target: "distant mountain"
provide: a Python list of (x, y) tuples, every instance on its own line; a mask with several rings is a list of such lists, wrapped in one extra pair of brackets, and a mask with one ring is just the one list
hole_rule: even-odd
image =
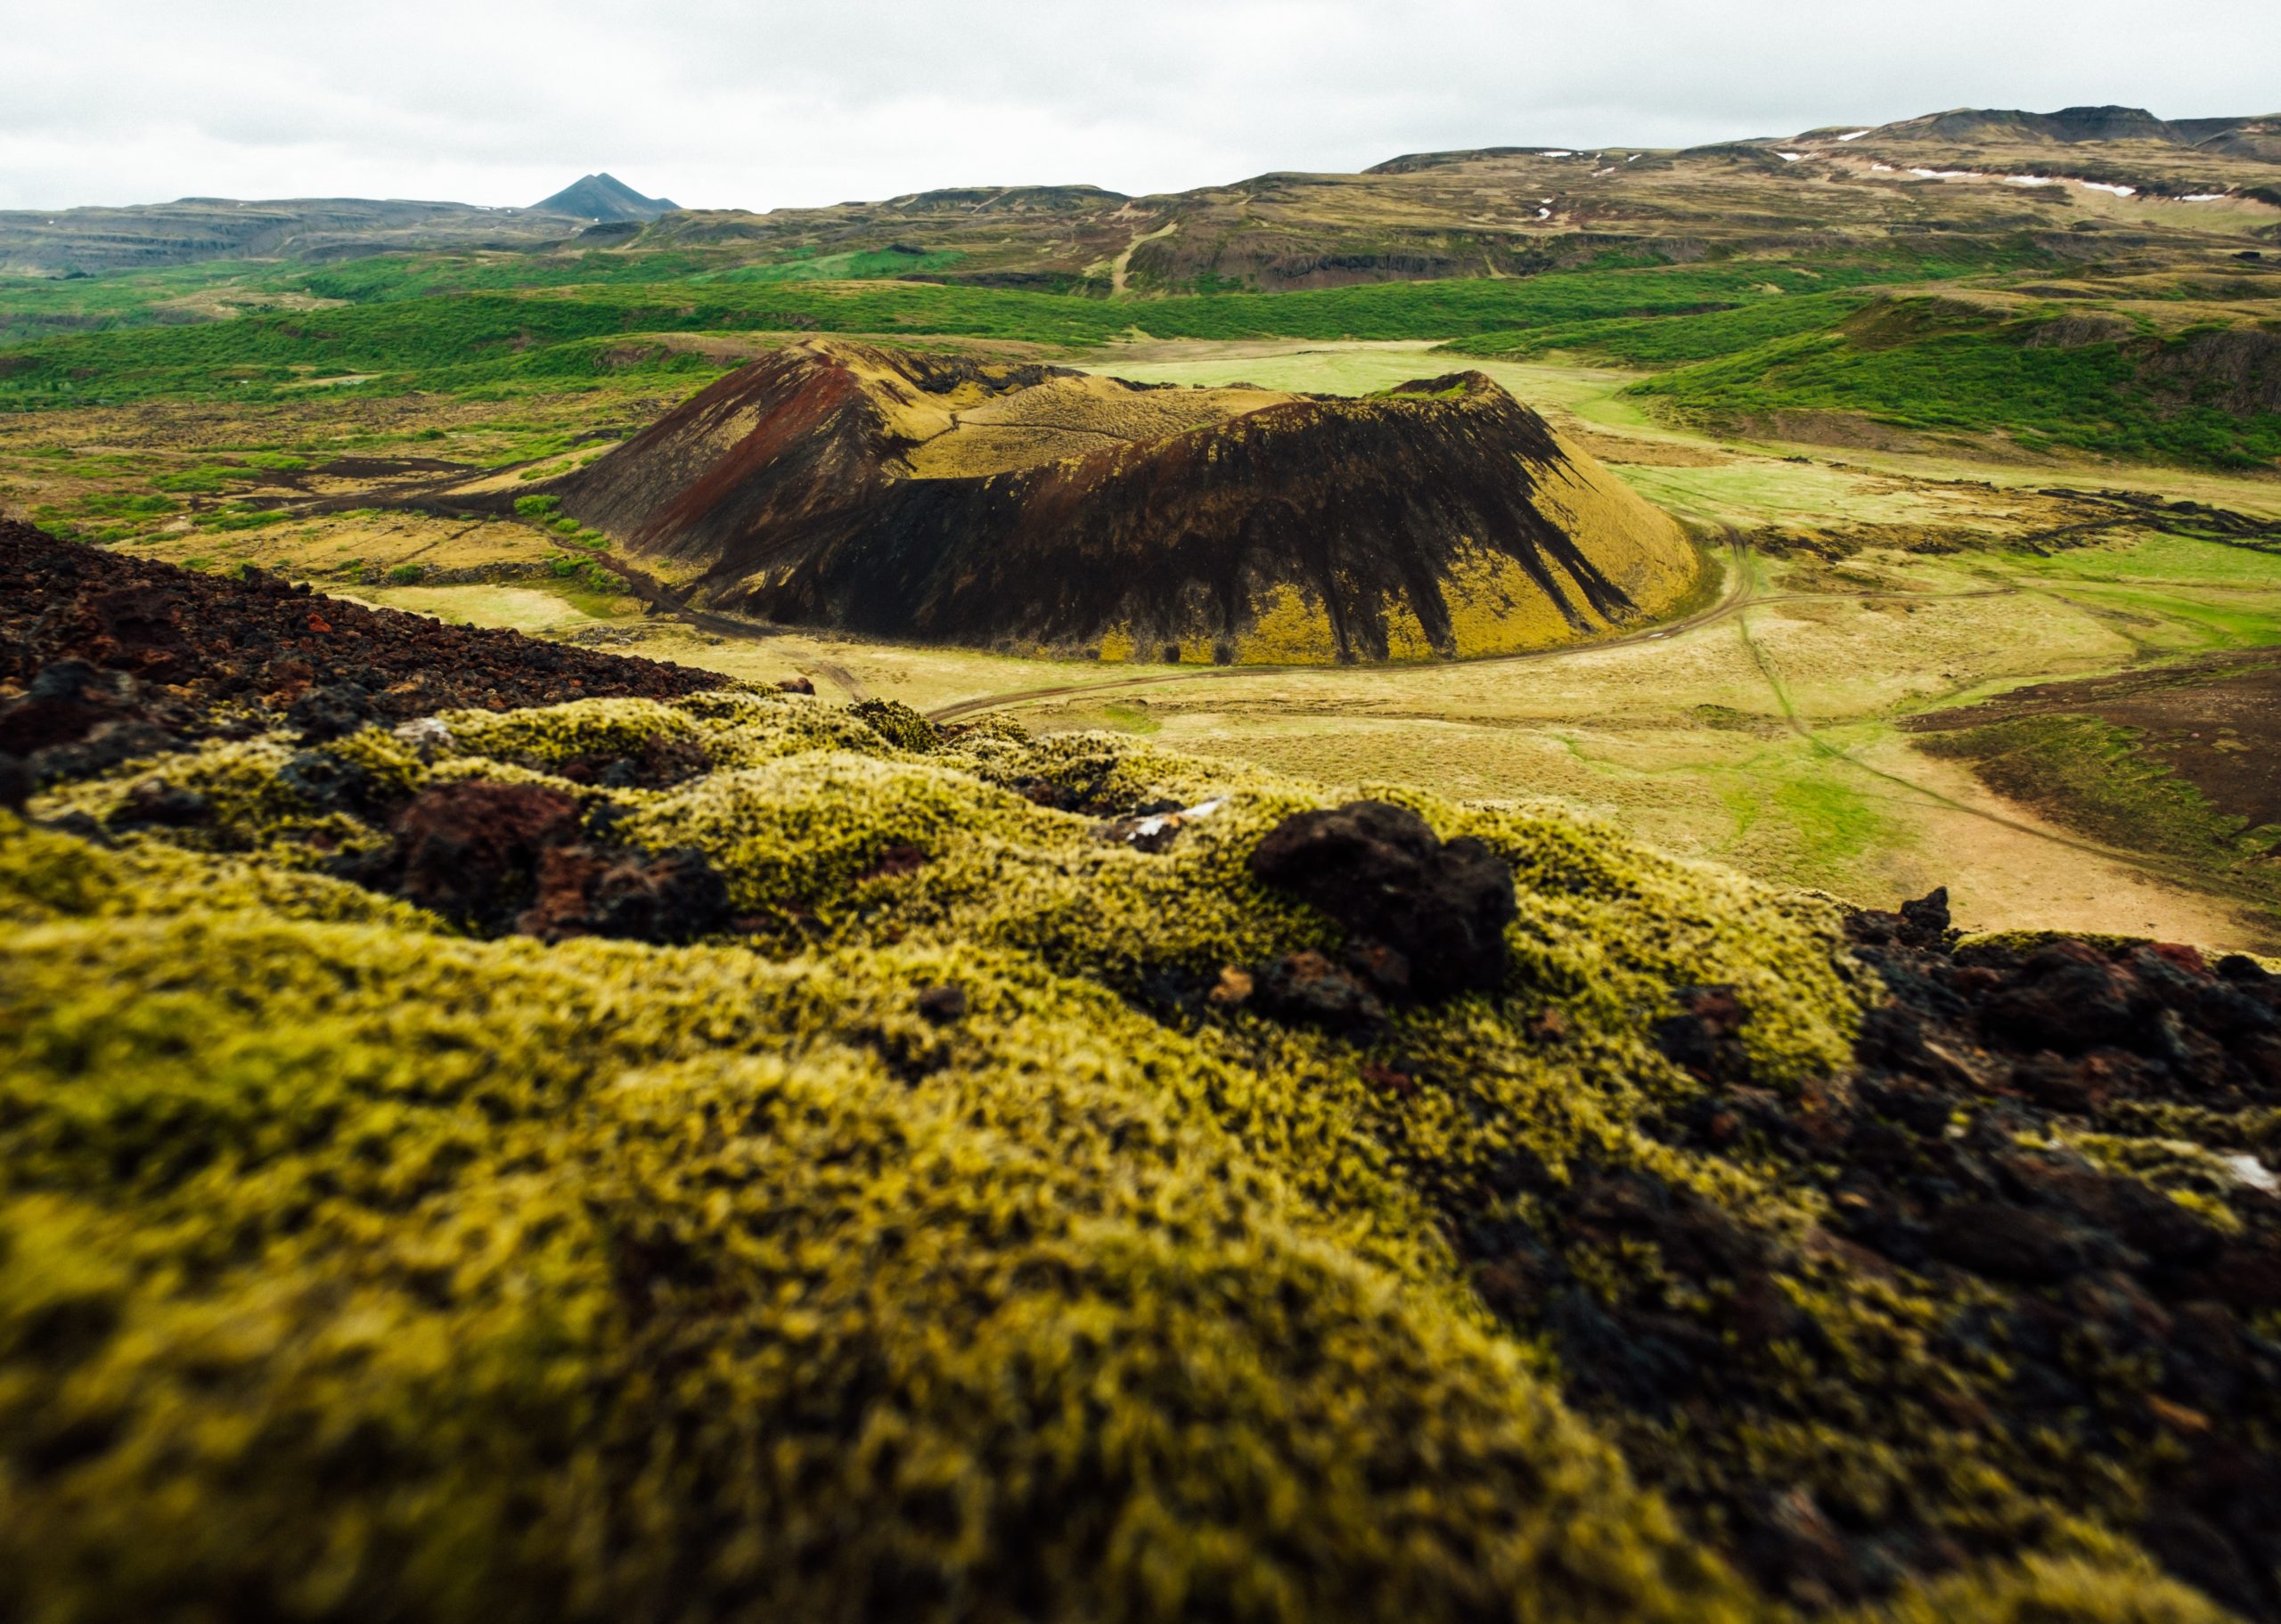
[(591, 174), (533, 206), (533, 211), (565, 215), (600, 223), (649, 222), (680, 207), (670, 200), (651, 198), (637, 192), (608, 173)]
[(2110, 105), (2074, 107), (2044, 114), (2015, 110), (1957, 109), (1882, 126), (1868, 133), (1890, 140), (2000, 142), (2048, 142), (2068, 144), (2131, 141), (2202, 149), (2230, 155), (2270, 159), (2281, 156), (2281, 117), (2258, 116), (2164, 120), (2142, 109)]
[[(1275, 173), (1143, 198), (1079, 184), (952, 187), (814, 208), (693, 210), (638, 192), (608, 174), (590, 175), (531, 208), (487, 209), (454, 203), (337, 199), (247, 201), (201, 198), (141, 207), (0, 212), (0, 276), (97, 274), (222, 259), (314, 263), (391, 252), (699, 250), (762, 263), (774, 277), (898, 277), (969, 286), (1132, 294), (1238, 286), (1282, 291), (1379, 282), (1517, 276), (1582, 266), (1615, 251), (1685, 262), (1713, 253), (1819, 252), (1836, 231), (1865, 241), (1893, 232), (2097, 230), (2083, 186), (2138, 200), (2134, 230), (2157, 230), (2236, 257), (2269, 256), (2281, 235), (2281, 116), (2164, 119), (2139, 108), (2098, 106), (2046, 112), (1960, 108), (1868, 128), (1853, 125), (1688, 149), (1503, 146), (1396, 156), (1361, 174)], [(2078, 186), (1917, 185), (1952, 171), (2067, 177)], [(2223, 207), (2171, 209), (2157, 204), (2223, 199)]]
[(396, 251), (537, 248), (568, 234), (561, 215), (512, 208), (487, 208), (454, 202), (358, 199), (239, 200), (191, 197), (163, 204), (0, 212), (0, 275), (48, 276), (142, 270), (217, 260), (244, 259), (319, 262)]

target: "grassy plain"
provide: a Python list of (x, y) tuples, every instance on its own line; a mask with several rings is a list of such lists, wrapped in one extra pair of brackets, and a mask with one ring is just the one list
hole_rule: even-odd
[[(671, 286), (616, 281), (626, 261), (585, 256), (534, 289), (475, 256), (356, 263), (323, 271), (154, 278), (168, 297), (303, 298), (314, 306), (193, 326), (127, 326), (0, 351), (0, 502), (57, 530), (215, 569), (258, 562), (373, 601), (607, 644), (766, 681), (805, 673), (824, 694), (895, 697), (924, 710), (1064, 689), (1009, 707), (1042, 729), (1105, 728), (1347, 786), (1400, 779), (1471, 799), (1563, 798), (1669, 846), (1774, 878), (1884, 902), (1948, 882), (1965, 921), (2142, 930), (2225, 944), (2274, 946), (2275, 915), (2238, 897), (2188, 841), (2055, 823), (1901, 732), (1900, 719), (2044, 680), (2281, 640), (2281, 559), (2141, 523), (2042, 543), (2088, 511), (2066, 493), (2116, 487), (2268, 516), (2281, 513), (2281, 481), (2179, 463), (2131, 467), (1960, 420), (1829, 446), (1786, 437), (1779, 413), (1741, 423), (1685, 408), (1668, 385), (1853, 321), (1875, 293), (1772, 266), (1626, 267), (1525, 279), (1110, 302), (929, 284), (698, 273)], [(1137, 380), (1355, 394), (1476, 367), (1541, 409), (1647, 497), (1702, 527), (1752, 540), (1735, 600), (1706, 623), (1647, 641), (1541, 659), (1390, 670), (1208, 673), (1184, 667), (1095, 669), (797, 632), (742, 635), (643, 615), (599, 566), (593, 543), (544, 515), (474, 522), (386, 510), (387, 499), (446, 465), (514, 480), (575, 467), (747, 355), (817, 328), (1057, 357)]]

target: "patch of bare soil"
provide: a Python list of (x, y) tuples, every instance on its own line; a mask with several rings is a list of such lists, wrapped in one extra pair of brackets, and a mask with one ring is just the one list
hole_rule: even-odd
[(1877, 421), (1861, 414), (1833, 411), (1786, 410), (1745, 415), (1728, 425), (1737, 435), (1789, 443), (1893, 453), (1923, 453), (1943, 449), (1942, 443), (1934, 438)]
[(1920, 715), (1904, 724), (1916, 732), (1946, 732), (2037, 716), (2086, 715), (2138, 733), (2138, 747), (2194, 787), (2215, 811), (2254, 828), (2281, 822), (2281, 649), (2260, 649), (2214, 656), (2176, 665), (2022, 688), (1983, 705)]

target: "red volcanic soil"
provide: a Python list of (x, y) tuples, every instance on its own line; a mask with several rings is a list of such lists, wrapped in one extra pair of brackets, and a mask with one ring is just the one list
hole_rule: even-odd
[(0, 520), (0, 755), (24, 757), (45, 778), (89, 770), (235, 726), (215, 716), (217, 703), (287, 714), (306, 732), (323, 737), (371, 720), (401, 721), (454, 707), (518, 708), (594, 696), (671, 698), (724, 684), (719, 674), (544, 642), (509, 631), (466, 627), (317, 595), (259, 572), (226, 579), (58, 539), (27, 526)]
[[(1541, 418), (1479, 373), (1455, 374), (1367, 399), (1296, 397), (1259, 391), (1214, 421), (1151, 436), (1070, 425), (1075, 373), (815, 342), (777, 353), (733, 373), (559, 487), (566, 511), (619, 539), (632, 554), (658, 558), (703, 601), (774, 619), (915, 641), (1085, 649), (1122, 630), (1141, 645), (1207, 638), (1226, 650), (1251, 631), (1262, 603), (1288, 586), (1326, 612), (1337, 658), (1384, 658), (1405, 611), (1435, 652), (1457, 652), (1450, 583), (1461, 556), (1504, 555), (1569, 626), (1581, 630), (1631, 617), (1638, 608), (1586, 536), (1571, 535), (1539, 510), (1538, 487), (1576, 466)], [(1007, 420), (1002, 402), (1033, 389), (1065, 415), (1037, 428), (1059, 437), (1027, 467), (988, 462), (964, 475), (935, 442), (978, 433), (961, 414)], [(1105, 425), (1198, 396), (1093, 379), (1080, 407)]]

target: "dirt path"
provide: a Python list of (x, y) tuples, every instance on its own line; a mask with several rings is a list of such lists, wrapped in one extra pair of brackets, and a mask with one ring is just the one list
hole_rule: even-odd
[[(1911, 776), (1874, 764), (1826, 739), (1798, 713), (1775, 658), (1751, 633), (1746, 608), (1740, 605), (1735, 616), (1737, 632), (1780, 710), (1786, 726), (1818, 755), (1840, 763), (1923, 803), (2002, 832), (2032, 851), (2038, 845), (2093, 859), (2122, 870), (2113, 880), (2131, 892), (2131, 905), (2160, 914), (2222, 922), (2239, 935), (2248, 917), (2212, 893), (2207, 877), (2187, 865), (2093, 841), (2042, 820), (2022, 808), (2016, 814), (1976, 804), (1964, 793), (1951, 794), (1925, 782), (1922, 757), (1909, 757), (1920, 775)], [(2212, 908), (2180, 914), (2177, 894), (2214, 899)], [(1976, 785), (1983, 796), (2008, 807), (2009, 804)], [(2204, 934), (2201, 940), (2221, 940), (2222, 936)], [(2097, 877), (2078, 873), (2077, 881)]]
[[(1766, 592), (1756, 589), (1750, 579), (1746, 547), (1732, 530), (1728, 538), (1729, 579), (1719, 601), (1690, 616), (1621, 635), (1551, 648), (1473, 658), (1455, 663), (1466, 666), (1549, 661), (1575, 657), (1666, 639), (1729, 621), (1751, 608), (1792, 603), (1849, 601), (1925, 601), (2004, 596), (2034, 589), (2012, 584), (1945, 592)], [(956, 701), (927, 713), (936, 722), (953, 721), (984, 711), (1166, 683), (1268, 678), (1328, 669), (1320, 665), (1250, 665), (1206, 667), (1018, 690)], [(1381, 670), (1407, 673), (1415, 666), (1387, 665)]]
[[(1254, 665), (1206, 667), (1133, 677), (1113, 678), (1010, 691), (952, 703), (928, 713), (930, 719), (941, 723), (978, 713), (1045, 700), (1173, 682), (1255, 679), (1326, 669), (1319, 665)], [(1726, 539), (1729, 576), (1721, 600), (1696, 614), (1632, 632), (1583, 643), (1477, 658), (1462, 664), (1483, 665), (1547, 660), (1601, 651), (1667, 638), (1725, 620), (1752, 601), (1770, 601), (1754, 595), (1745, 544), (1731, 530)], [(1386, 671), (1408, 670), (1411, 667), (1387, 665)]]
[(1110, 263), (1111, 297), (1119, 298), (1127, 293), (1130, 263), (1136, 249), (1143, 243), (1170, 236), (1178, 230), (1178, 220), (1173, 220), (1153, 233), (1135, 233), (1124, 249)]
[[(1749, 611), (1788, 603), (1983, 598), (2039, 592), (2032, 584), (2010, 584), (1945, 592), (1770, 593), (1757, 586), (1742, 537), (1731, 530), (1727, 535), (1727, 580), (1718, 602), (1679, 620), (1601, 641), (1463, 662), (1469, 665), (1552, 661), (1632, 646), (1732, 622), (1772, 696), (1786, 727), (1812, 750), (1930, 808), (2002, 834), (1999, 838), (2030, 851), (2061, 852), (2113, 867), (2114, 882), (2130, 886), (2150, 909), (2163, 896), (2207, 896), (2206, 885), (2186, 867), (2078, 836), (2024, 812), (2013, 814), (1862, 758), (1827, 741), (1795, 707), (1776, 661), (1750, 632)], [(1204, 668), (1040, 687), (959, 701), (933, 710), (929, 718), (940, 723), (992, 710), (1171, 683), (1277, 677), (1321, 669), (1316, 666), (1262, 665)]]

